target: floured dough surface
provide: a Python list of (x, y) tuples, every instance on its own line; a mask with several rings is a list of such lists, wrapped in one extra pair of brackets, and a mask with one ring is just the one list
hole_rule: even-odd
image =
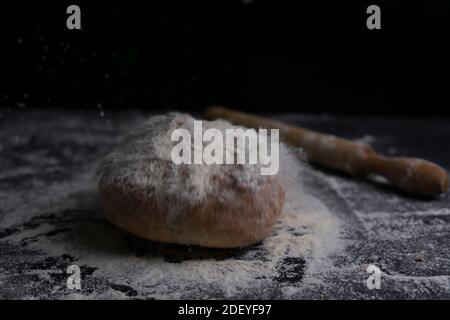
[[(226, 198), (231, 195), (214, 182), (218, 180), (232, 180), (238, 188), (255, 191), (266, 181), (267, 177), (260, 174), (260, 165), (220, 165), (174, 164), (171, 159), (171, 151), (177, 142), (170, 141), (173, 130), (182, 128), (187, 130), (193, 135), (194, 118), (186, 114), (176, 113), (153, 116), (129, 135), (125, 141), (105, 158), (100, 167), (101, 184), (129, 184), (150, 196), (160, 204), (171, 210), (167, 214), (175, 215), (191, 205), (199, 204), (209, 195)], [(211, 128), (219, 129), (224, 135), (227, 128), (238, 128), (225, 121), (203, 121), (204, 130)], [(192, 143), (192, 155), (194, 150)]]
[[(107, 156), (100, 166), (100, 180), (99, 184), (103, 209), (108, 220), (120, 227), (141, 237), (153, 240), (218, 247), (232, 247), (250, 244), (261, 240), (271, 232), (272, 227), (282, 212), (284, 201), (284, 185), (289, 181), (283, 177), (289, 177), (293, 172), (285, 172), (281, 169), (286, 161), (293, 163), (297, 161), (289, 149), (284, 146), (280, 146), (280, 165), (279, 176), (261, 176), (261, 164), (174, 164), (171, 158), (171, 151), (177, 142), (171, 141), (171, 134), (176, 129), (186, 129), (194, 137), (194, 118), (186, 114), (171, 113), (152, 117), (139, 128), (128, 136), (123, 143)], [(203, 121), (203, 130), (214, 128), (220, 130), (225, 137), (226, 129), (239, 128), (225, 121)], [(223, 155), (229, 152), (237, 153), (237, 149), (228, 150), (224, 145)], [(194, 146), (192, 142), (192, 154), (194, 154)]]

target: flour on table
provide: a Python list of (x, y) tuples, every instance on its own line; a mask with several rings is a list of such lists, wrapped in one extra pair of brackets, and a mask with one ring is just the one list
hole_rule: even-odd
[[(320, 200), (303, 189), (302, 175), (312, 169), (302, 165), (301, 154), (284, 146), (280, 150), (280, 169), (279, 176), (287, 192), (284, 211), (272, 234), (261, 243), (245, 249), (219, 250), (161, 244), (135, 238), (107, 223), (98, 211), (96, 182), (95, 177), (96, 163), (89, 164), (69, 181), (55, 182), (48, 186), (43, 185), (39, 191), (48, 196), (42, 198), (38, 206), (31, 202), (21, 203), (17, 210), (12, 209), (4, 218), (3, 226), (11, 231), (1, 240), (13, 244), (20, 244), (21, 248), (35, 252), (36, 262), (24, 261), (20, 263), (27, 275), (41, 278), (40, 288), (33, 288), (33, 282), (24, 284), (26, 292), (12, 292), (22, 298), (53, 297), (72, 299), (97, 298), (156, 298), (160, 299), (179, 298), (205, 299), (212, 298), (240, 298), (251, 297), (270, 298), (274, 295), (295, 298), (301, 297), (306, 287), (309, 291), (321, 285), (326, 274), (332, 270), (331, 256), (340, 252), (344, 247), (340, 232), (340, 221)], [(71, 264), (79, 265), (86, 273), (82, 280), (82, 291), (74, 293), (65, 288), (66, 267)], [(197, 181), (187, 181), (200, 199), (208, 186)], [(119, 157), (113, 156), (108, 161), (119, 168), (120, 161), (141, 155), (135, 151)], [(169, 192), (180, 192), (179, 180), (169, 182), (175, 188)], [(244, 176), (239, 178), (242, 184), (255, 180)], [(41, 261), (56, 261), (56, 265), (49, 266)], [(187, 202), (193, 194), (185, 194)], [(42, 281), (48, 284), (48, 289), (43, 288)], [(230, 125), (218, 121), (215, 125)], [(210, 168), (219, 172), (222, 168)], [(143, 134), (138, 131), (135, 135)]]

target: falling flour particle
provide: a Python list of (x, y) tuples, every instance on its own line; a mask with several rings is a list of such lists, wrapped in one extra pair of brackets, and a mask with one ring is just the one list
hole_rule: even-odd
[(369, 144), (369, 145), (374, 143), (375, 141), (375, 137), (374, 137), (370, 135), (364, 135), (363, 137), (353, 140), (356, 142), (365, 144)]

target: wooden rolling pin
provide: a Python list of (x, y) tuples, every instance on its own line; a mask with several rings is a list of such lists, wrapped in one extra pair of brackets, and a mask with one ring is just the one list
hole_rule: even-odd
[(301, 148), (305, 151), (312, 162), (319, 165), (348, 173), (356, 176), (379, 175), (385, 178), (393, 185), (405, 191), (422, 196), (434, 196), (448, 191), (449, 181), (447, 172), (439, 166), (423, 159), (402, 157), (386, 157), (378, 154), (371, 146), (325, 134), (261, 117), (251, 115), (221, 107), (214, 106), (207, 109), (206, 116), (211, 119), (223, 118), (234, 124), (255, 128), (279, 129), (281, 137), (290, 144)]

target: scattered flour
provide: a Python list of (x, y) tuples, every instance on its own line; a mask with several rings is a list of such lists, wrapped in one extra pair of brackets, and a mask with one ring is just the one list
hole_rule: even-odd
[[(344, 245), (341, 239), (339, 221), (317, 198), (304, 193), (300, 184), (288, 192), (284, 213), (273, 233), (254, 249), (246, 252), (241, 256), (218, 260), (213, 258), (189, 259), (176, 263), (167, 262), (163, 257), (148, 255), (137, 257), (128, 249), (119, 230), (111, 231), (111, 227), (102, 222), (76, 222), (78, 233), (57, 239), (44, 238), (29, 244), (28, 248), (42, 251), (51, 256), (59, 256), (65, 254), (72, 254), (78, 257), (76, 264), (98, 268), (94, 275), (107, 279), (113, 279), (134, 288), (142, 298), (173, 299), (184, 298), (211, 298), (211, 290), (217, 291), (217, 297), (232, 298), (240, 298), (254, 295), (257, 291), (264, 298), (264, 291), (272, 287), (281, 276), (302, 280), (293, 283), (288, 281), (279, 285), (282, 294), (287, 298), (300, 296), (304, 288), (319, 286), (327, 272), (332, 270), (332, 262), (330, 256), (342, 250)], [(101, 292), (95, 292), (83, 298), (115, 298), (114, 289)], [(292, 258), (306, 263), (303, 269), (282, 270)], [(42, 226), (40, 231), (48, 230), (48, 226)], [(17, 236), (23, 238), (31, 234), (21, 234)], [(94, 244), (89, 241), (98, 242)]]
[[(237, 298), (296, 298), (393, 299), (403, 298), (422, 299), (450, 298), (449, 258), (448, 195), (434, 201), (419, 201), (375, 188), (373, 184), (330, 174), (301, 165), (299, 173), (294, 173), (299, 161), (283, 167), (289, 179), (282, 179), (289, 187), (283, 215), (272, 234), (261, 243), (244, 250), (216, 250), (160, 244), (137, 239), (108, 224), (97, 209), (97, 190), (94, 159), (99, 159), (121, 141), (118, 134), (141, 122), (141, 113), (110, 122), (92, 120), (86, 129), (86, 119), (78, 115), (66, 116), (62, 122), (59, 114), (44, 118), (40, 127), (26, 122), (16, 130), (1, 128), (3, 154), (1, 158), (5, 166), (1, 167), (0, 210), (0, 298), (39, 299), (58, 299), (189, 298), (194, 299)], [(77, 263), (82, 269), (82, 291), (74, 292), (66, 288), (66, 267)], [(368, 290), (366, 286), (368, 263), (382, 267), (382, 290)], [(19, 157), (24, 161), (11, 165)], [(10, 138), (21, 135), (19, 140)]]
[(362, 137), (354, 140), (355, 142), (362, 143), (370, 145), (374, 143), (376, 138), (371, 135), (365, 135)]
[[(98, 212), (94, 164), (71, 180), (42, 187), (40, 191), (43, 195), (38, 205), (29, 201), (18, 204), (17, 210), (11, 210), (4, 218), (3, 225), (13, 227), (17, 223), (25, 222), (46, 212), (57, 212), (55, 221), (42, 220), (37, 228), (15, 232), (3, 239), (12, 243), (26, 243), (26, 248), (42, 254), (43, 258), (67, 255), (75, 257), (74, 264), (96, 268), (92, 276), (98, 282), (107, 284), (81, 294), (73, 294), (64, 289), (64, 284), (54, 287), (52, 292), (63, 293), (62, 298), (73, 299), (100, 298), (125, 298), (124, 294), (107, 285), (114, 282), (135, 289), (137, 298), (236, 298), (254, 297), (267, 298), (282, 295), (286, 298), (301, 297), (303, 289), (317, 286), (332, 268), (331, 256), (343, 250), (344, 245), (340, 233), (340, 222), (319, 199), (303, 190), (302, 173), (310, 168), (301, 166), (302, 157), (283, 145), (280, 149), (280, 178), (287, 192), (284, 212), (273, 233), (260, 244), (219, 259), (214, 256), (218, 252), (225, 255), (227, 251), (209, 251), (201, 257), (197, 256), (206, 249), (194, 248), (177, 247), (146, 242), (128, 235), (107, 223)], [(137, 141), (127, 153), (110, 156), (107, 160), (109, 169), (122, 170), (124, 179), (131, 173), (121, 167), (124, 162), (139, 156), (151, 161), (147, 156), (153, 147), (138, 138), (148, 135), (152, 126), (145, 126), (133, 134)], [(203, 172), (190, 173), (198, 178), (191, 180), (181, 180), (179, 176), (170, 181), (169, 192), (184, 192), (185, 201), (192, 201), (190, 196), (201, 198), (208, 189), (208, 183)], [(249, 167), (244, 169), (229, 165), (229, 168), (212, 167), (208, 169), (217, 174), (223, 174), (223, 170), (234, 175), (244, 184), (264, 179), (257, 169), (258, 178)], [(175, 263), (166, 259), (165, 253), (173, 250), (182, 252), (183, 259)], [(157, 246), (160, 251), (141, 254), (130, 248), (130, 244), (145, 249)], [(42, 269), (29, 272), (44, 279), (51, 270)], [(150, 178), (134, 177), (140, 183), (155, 183)], [(43, 236), (53, 230), (68, 230), (51, 236)], [(58, 216), (58, 212), (63, 212), (71, 209), (70, 214)], [(167, 121), (163, 116), (150, 121)], [(218, 122), (213, 125), (230, 126), (223, 122)], [(89, 286), (89, 280), (85, 280), (84, 286)], [(42, 296), (48, 296), (50, 292), (43, 292)], [(107, 174), (103, 163), (103, 174)]]

